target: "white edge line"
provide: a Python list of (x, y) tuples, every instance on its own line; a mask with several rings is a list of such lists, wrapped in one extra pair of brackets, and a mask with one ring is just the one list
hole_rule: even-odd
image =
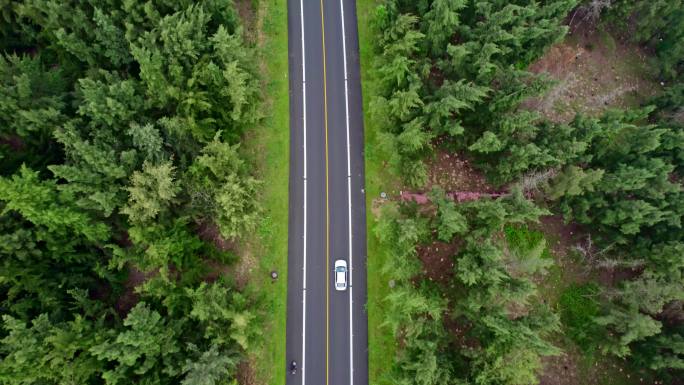
[(301, 361), (302, 385), (305, 385), (306, 377), (306, 315), (306, 273), (307, 251), (307, 160), (307, 154), (306, 145), (307, 141), (306, 120), (306, 74), (305, 55), (304, 20), (303, 0), (300, 0), (301, 47), (302, 51), (302, 67), (303, 119), (303, 187), (304, 188), (303, 213), (304, 218), (303, 222), (304, 226), (303, 233), (303, 285), (302, 294), (303, 298), (302, 315), (302, 356)]
[(352, 276), (353, 272), (352, 257), (352, 215), (351, 192), (351, 179), (350, 156), (350, 139), (348, 89), (348, 77), (347, 66), (346, 43), (345, 21), (343, 0), (340, 0), (341, 20), (342, 31), (344, 78), (345, 92), (345, 108), (346, 130), (347, 158), (348, 206), (349, 256), (349, 323), (350, 337), (349, 352), (350, 362), (349, 366), (350, 376), (350, 385), (354, 384), (354, 377), (353, 341), (354, 337), (353, 328), (353, 287)]

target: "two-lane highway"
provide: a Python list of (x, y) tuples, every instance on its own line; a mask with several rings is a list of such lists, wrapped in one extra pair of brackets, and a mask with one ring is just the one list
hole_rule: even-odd
[[(298, 364), (297, 374), (288, 374), (287, 385), (368, 385), (366, 291), (366, 237), (363, 156), (363, 127), (355, 2), (351, 0), (288, 0), (289, 43), (291, 155), (290, 172), (287, 341), (287, 367), (294, 359)], [(334, 286), (333, 265), (337, 259), (345, 260), (349, 268), (347, 291), (335, 291)]]

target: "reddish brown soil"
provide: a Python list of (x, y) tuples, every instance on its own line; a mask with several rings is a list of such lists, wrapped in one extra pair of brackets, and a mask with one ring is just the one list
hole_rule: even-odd
[(618, 285), (621, 281), (629, 280), (635, 278), (640, 275), (643, 271), (643, 267), (637, 267), (633, 268), (600, 268), (598, 271), (598, 280), (601, 285), (606, 286), (614, 286)]
[(19, 137), (14, 135), (10, 135), (12, 136), (4, 137), (0, 138), (0, 145), (6, 145), (10, 147), (13, 151), (20, 151), (24, 148), (24, 144), (23, 140)]
[(469, 324), (458, 321), (460, 320), (455, 320), (447, 314), (445, 316), (443, 324), (454, 342), (459, 349), (474, 349), (480, 347), (480, 343), (476, 338), (472, 338), (468, 336), (471, 327)]
[(422, 245), (417, 248), (418, 255), (423, 265), (423, 273), (427, 276), (428, 280), (437, 282), (443, 285), (449, 284), (452, 279), (454, 266), (453, 257), (456, 254), (459, 247), (459, 242), (446, 243), (438, 241), (426, 246)]
[(147, 272), (143, 272), (129, 265), (127, 278), (124, 284), (124, 289), (122, 295), (118, 298), (115, 306), (119, 314), (123, 316), (129, 312), (139, 301), (139, 296), (134, 290), (139, 286), (146, 282), (150, 278), (155, 276), (158, 274), (158, 270)]
[(573, 348), (558, 356), (546, 357), (542, 358), (543, 371), (540, 376), (540, 385), (609, 385), (617, 384), (624, 385), (662, 385), (662, 382), (655, 381), (643, 372), (633, 371), (624, 368), (624, 363), (620, 360), (599, 356), (592, 362), (582, 362), (582, 352)]
[(582, 240), (583, 240), (586, 234), (582, 227), (575, 223), (565, 223), (561, 215), (553, 215), (549, 216), (544, 216), (540, 218), (539, 230), (552, 236), (547, 238), (555, 239), (555, 242), (550, 242), (549, 246), (554, 255), (564, 255)]
[[(641, 273), (642, 269), (638, 268), (611, 268), (592, 265), (587, 261), (577, 261), (570, 260), (569, 252), (576, 249), (579, 244), (585, 246), (588, 232), (581, 226), (575, 223), (565, 224), (560, 215), (540, 217), (540, 224), (537, 228), (546, 234), (546, 238), (556, 242), (550, 242), (549, 246), (556, 259), (556, 263), (563, 269), (564, 281), (567, 283), (582, 283), (586, 282), (593, 277), (602, 285), (607, 286), (614, 286), (618, 283), (624, 280), (633, 278), (637, 276)], [(596, 245), (592, 249), (597, 252)]]
[(543, 97), (529, 100), (523, 106), (538, 111), (547, 118), (556, 122), (568, 122), (578, 113), (596, 115), (608, 108), (623, 108), (638, 105), (640, 101), (655, 95), (662, 87), (655, 80), (648, 63), (649, 54), (639, 46), (620, 39), (616, 39), (608, 32), (580, 25), (573, 29), (566, 40), (550, 48), (544, 56), (530, 66), (529, 71), (536, 73), (545, 74), (557, 82)]
[(581, 226), (575, 223), (564, 223), (562, 216), (558, 215), (546, 216), (540, 218), (540, 223), (534, 227), (545, 234), (550, 251), (554, 258), (555, 265), (561, 269), (562, 273), (560, 281), (542, 282), (537, 282), (542, 285), (540, 289), (552, 304), (558, 299), (554, 297), (559, 295), (561, 290), (568, 285), (576, 283), (580, 284), (588, 282), (591, 278), (592, 270), (587, 264), (577, 260), (577, 257), (573, 253), (577, 245), (585, 243), (587, 233)]
[(253, 7), (253, 0), (236, 0), (234, 3), (236, 7), (239, 17), (244, 27), (245, 35), (246, 40), (251, 43), (254, 43), (256, 39), (255, 22), (256, 24), (256, 13)]
[(542, 358), (543, 371), (539, 377), (539, 385), (576, 385), (581, 383), (580, 378), (578, 378), (578, 369), (575, 355), (565, 353), (559, 356), (550, 356)]
[[(230, 276), (231, 271), (231, 267), (216, 261), (206, 261), (206, 265), (209, 272), (204, 276), (204, 281), (208, 282), (212, 282), (216, 281), (219, 277), (224, 276)], [(237, 283), (240, 287), (240, 279)]]
[(481, 172), (474, 168), (469, 160), (460, 154), (451, 154), (443, 151), (439, 151), (433, 160), (428, 164), (429, 170), (428, 182), (426, 186), (426, 191), (430, 191), (434, 187), (440, 187), (446, 191), (466, 191), (484, 193), (492, 193), (497, 192), (492, 186), (488, 184), (485, 177)]
[(206, 242), (213, 244), (218, 250), (223, 251), (231, 251), (235, 250), (235, 242), (222, 238), (219, 230), (217, 225), (210, 223), (206, 222), (204, 223), (198, 224), (197, 233), (200, 239)]
[(245, 360), (238, 365), (237, 370), (236, 378), (239, 385), (256, 385), (256, 376), (253, 363), (251, 361), (253, 360)]

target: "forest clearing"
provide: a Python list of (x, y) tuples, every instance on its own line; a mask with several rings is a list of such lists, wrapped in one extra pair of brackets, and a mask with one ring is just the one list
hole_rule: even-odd
[[(370, 197), (373, 208), (368, 229), (377, 235), (368, 245), (379, 261), (369, 266), (382, 280), (369, 293), (371, 339), (371, 382), (381, 384), (407, 383), (548, 384), (679, 384), (683, 377), (684, 285), (684, 247), (680, 223), (683, 213), (681, 177), (684, 142), (681, 75), (684, 40), (677, 31), (684, 22), (681, 2), (610, 1), (476, 2), (434, 0), (426, 2), (368, 1), (359, 13), (372, 26), (360, 33), (373, 41), (361, 50), (366, 72), (364, 95), (367, 99), (367, 167), (379, 180), (372, 191), (386, 193), (386, 198)], [(392, 371), (373, 370), (391, 364)]]

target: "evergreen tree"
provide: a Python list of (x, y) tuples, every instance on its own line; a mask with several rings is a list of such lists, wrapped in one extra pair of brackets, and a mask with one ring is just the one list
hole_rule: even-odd
[(256, 224), (260, 209), (257, 203), (257, 190), (260, 183), (247, 173), (246, 166), (237, 153), (237, 147), (220, 140), (220, 132), (215, 135), (214, 140), (210, 142), (202, 149), (202, 153), (189, 168), (187, 175), (187, 187), (191, 200), (190, 205), (193, 216), (200, 221), (209, 220), (213, 221), (218, 225), (222, 235), (227, 238), (235, 237), (254, 228)]

